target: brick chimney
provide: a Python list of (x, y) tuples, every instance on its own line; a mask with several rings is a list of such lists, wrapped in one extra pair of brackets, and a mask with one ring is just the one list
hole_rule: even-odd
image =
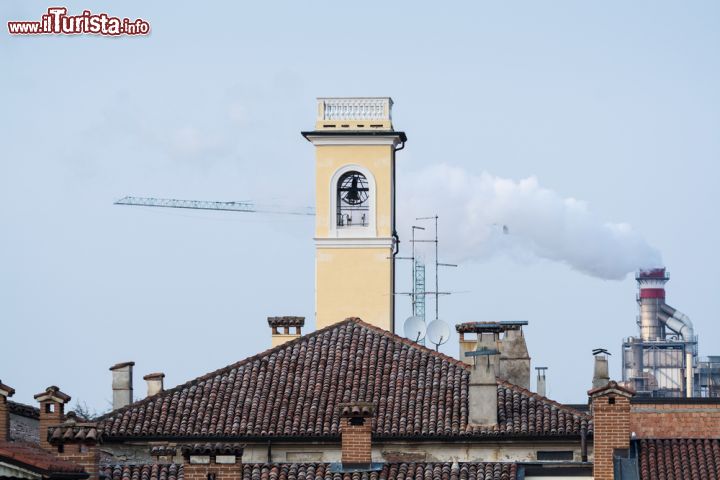
[(156, 373), (151, 373), (144, 376), (143, 378), (147, 383), (147, 396), (149, 397), (158, 394), (164, 390), (164, 380), (165, 374), (161, 372)]
[(40, 446), (46, 450), (55, 451), (48, 441), (49, 435), (49, 426), (61, 424), (64, 420), (64, 406), (71, 400), (70, 396), (64, 393), (56, 386), (50, 386), (43, 392), (37, 394), (33, 397), (40, 403), (39, 426)]
[(614, 458), (619, 451), (629, 449), (631, 432), (630, 427), (630, 400), (634, 392), (619, 385), (615, 381), (611, 381), (605, 385), (588, 391), (590, 399), (594, 425), (593, 438), (594, 463), (593, 468), (593, 479), (598, 480), (614, 480)]
[(63, 423), (48, 426), (47, 440), (58, 458), (80, 465), (89, 475), (89, 480), (99, 480), (99, 459), (100, 455), (98, 445), (102, 440), (102, 434), (98, 429), (96, 423), (81, 421), (74, 412), (70, 411), (65, 417)]
[(242, 478), (242, 460), (244, 445), (235, 444), (207, 443), (184, 445), (181, 449), (184, 461), (183, 466), (184, 480), (237, 480)]
[(341, 459), (343, 468), (348, 467), (366, 467), (370, 465), (372, 461), (372, 442), (371, 438), (372, 430), (372, 419), (376, 410), (374, 404), (365, 402), (352, 402), (339, 404), (340, 409), (342, 454)]
[(113, 407), (113, 411), (126, 406), (133, 402), (133, 368), (135, 363), (131, 361), (116, 364), (109, 369), (112, 373)]
[(468, 424), (473, 425), (482, 425), (486, 426), (497, 425), (498, 421), (497, 414), (497, 381), (495, 371), (496, 360), (499, 353), (497, 350), (484, 347), (478, 342), (477, 350), (466, 353), (466, 357), (472, 358), (473, 363), (469, 381), (468, 402)]
[(6, 441), (10, 439), (10, 424), (8, 404), (8, 398), (15, 394), (15, 389), (3, 384), (0, 379), (0, 441)]
[(271, 347), (275, 347), (283, 344), (289, 341), (299, 338), (301, 335), (301, 330), (305, 322), (305, 317), (293, 316), (283, 316), (279, 317), (267, 317), (268, 324), (271, 328), (272, 334), (271, 343)]

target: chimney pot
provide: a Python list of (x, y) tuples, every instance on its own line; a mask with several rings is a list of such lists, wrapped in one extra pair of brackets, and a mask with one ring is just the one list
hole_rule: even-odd
[(538, 395), (545, 397), (547, 395), (546, 388), (546, 373), (547, 367), (536, 367), (537, 373), (537, 388), (536, 388)]
[(149, 397), (158, 394), (164, 390), (164, 380), (165, 374), (161, 372), (147, 374), (143, 378), (147, 384), (147, 396)]
[(112, 373), (113, 407), (113, 411), (126, 406), (133, 402), (133, 368), (135, 363), (131, 361), (116, 364), (109, 369)]
[(593, 375), (592, 386), (594, 389), (597, 388), (602, 387), (608, 384), (610, 380), (609, 376), (608, 359), (607, 354), (600, 352), (594, 355), (594, 371)]

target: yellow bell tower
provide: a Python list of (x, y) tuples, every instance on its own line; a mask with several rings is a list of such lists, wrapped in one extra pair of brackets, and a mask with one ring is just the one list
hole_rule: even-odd
[(357, 97), (352, 98), (318, 98), (315, 130), (302, 132), (303, 136), (316, 147), (316, 273), (315, 296), (316, 324), (318, 329), (343, 320), (348, 317), (358, 317), (369, 323), (394, 332), (394, 256), (396, 245), (395, 222), (395, 152), (405, 146), (406, 134), (393, 129), (391, 117), (392, 99), (388, 97)]

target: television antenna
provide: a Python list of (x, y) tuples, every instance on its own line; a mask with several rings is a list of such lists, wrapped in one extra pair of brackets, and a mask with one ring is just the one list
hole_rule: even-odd
[(438, 319), (431, 321), (427, 328), (427, 337), (435, 346), (437, 351), (439, 351), (439, 346), (445, 343), (449, 340), (450, 334), (450, 330), (449, 326), (445, 321)]
[(420, 239), (422, 240), (412, 240), (414, 246), (414, 242), (423, 242), (434, 243), (435, 263), (435, 292), (426, 292), (435, 296), (435, 321), (439, 320), (439, 295), (449, 295), (453, 292), (440, 292), (439, 287), (439, 267), (456, 267), (459, 265), (455, 264), (445, 263), (439, 262), (438, 255), (438, 247), (439, 243), (438, 232), (438, 215), (426, 217), (417, 217), (416, 220), (434, 220), (434, 239), (428, 240)]

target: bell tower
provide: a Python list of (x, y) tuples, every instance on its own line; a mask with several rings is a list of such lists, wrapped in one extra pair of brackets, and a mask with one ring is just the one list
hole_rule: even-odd
[(393, 103), (390, 97), (353, 97), (349, 98), (319, 98), (317, 104), (317, 118), (314, 131), (301, 132), (316, 148), (316, 226), (315, 230), (316, 262), (315, 296), (316, 324), (318, 329), (352, 316), (387, 330), (394, 331), (394, 256), (396, 245), (395, 222), (395, 153), (404, 147), (406, 134), (393, 129), (391, 113)]

